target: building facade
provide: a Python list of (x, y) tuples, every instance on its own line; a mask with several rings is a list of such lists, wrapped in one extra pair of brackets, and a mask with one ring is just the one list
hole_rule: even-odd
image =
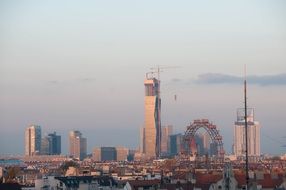
[(202, 156), (206, 154), (205, 151), (203, 141), (203, 135), (201, 133), (197, 133), (196, 135), (195, 133), (195, 139), (194, 137), (195, 142), (193, 143), (195, 143), (194, 150), (195, 148), (194, 152), (192, 149), (192, 153), (196, 152), (194, 153), (197, 155), (198, 155)]
[(82, 137), (82, 136), (81, 132), (77, 131), (70, 131), (69, 138), (69, 152), (70, 156), (77, 159), (82, 160), (87, 156), (87, 139)]
[(178, 152), (179, 154), (183, 145), (183, 135), (181, 134), (173, 134), (175, 135), (170, 135), (169, 140), (170, 144), (169, 147), (169, 154), (172, 156), (174, 156), (178, 154)]
[(117, 157), (116, 147), (115, 149), (115, 147), (101, 147), (101, 161), (116, 161)]
[(96, 148), (93, 149), (92, 157), (93, 161), (101, 161), (101, 148), (96, 147)]
[[(253, 157), (258, 156), (260, 156), (260, 127), (259, 122), (255, 121), (254, 120), (254, 109), (250, 107), (247, 111), (247, 122), (248, 126), (247, 130), (248, 134), (248, 155)], [(245, 134), (245, 127), (244, 110), (242, 109), (238, 109), (237, 112), (237, 121), (235, 122), (234, 131), (234, 154), (238, 157), (245, 156), (246, 147)]]
[(146, 128), (142, 127), (140, 129), (140, 136), (139, 151), (140, 153), (144, 153), (145, 147), (144, 149), (145, 139), (145, 129)]
[(129, 154), (129, 149), (124, 147), (97, 147), (93, 149), (92, 159), (95, 161), (126, 161)]
[(160, 81), (157, 79), (153, 77), (154, 78), (148, 78), (148, 76), (144, 82), (145, 88), (145, 103), (144, 101), (145, 109), (145, 119), (144, 126), (143, 147), (143, 152), (147, 157), (152, 158), (159, 157), (161, 152), (161, 108), (160, 87)]
[(210, 147), (211, 139), (209, 134), (206, 130), (202, 135), (203, 145), (204, 150), (204, 154), (208, 153), (209, 155), (210, 151)]
[(170, 142), (169, 144), (170, 135), (172, 135), (173, 127), (172, 125), (167, 125), (169, 126), (164, 126), (162, 127), (161, 140), (161, 155), (165, 155), (164, 156), (168, 155), (169, 146)]
[(35, 155), (40, 154), (41, 150), (41, 127), (37, 125), (32, 125), (27, 128), (26, 127), (25, 134), (25, 155), (27, 156), (31, 156)]
[(129, 149), (124, 147), (116, 147), (116, 160), (119, 161), (127, 161), (127, 158), (129, 153)]
[(49, 151), (50, 155), (60, 155), (61, 153), (61, 136), (56, 134), (56, 132), (48, 134), (48, 136), (50, 140), (50, 146)]
[(41, 155), (50, 155), (50, 146), (51, 146), (50, 144), (50, 140), (48, 136), (46, 136), (42, 138), (41, 141)]
[(55, 131), (54, 133), (51, 133), (46, 136), (42, 138), (41, 153), (43, 155), (60, 155), (61, 153), (61, 136), (57, 135)]

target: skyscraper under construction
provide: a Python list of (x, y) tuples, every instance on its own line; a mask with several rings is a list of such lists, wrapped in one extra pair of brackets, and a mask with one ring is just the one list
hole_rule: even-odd
[(143, 140), (143, 145), (142, 150), (143, 148), (143, 153), (149, 158), (155, 158), (160, 156), (161, 142), (161, 108), (160, 87), (160, 81), (156, 78), (152, 76), (153, 77), (148, 77), (148, 74), (144, 82), (145, 88), (145, 100), (144, 104), (145, 108), (145, 119), (144, 128), (143, 133), (144, 131)]

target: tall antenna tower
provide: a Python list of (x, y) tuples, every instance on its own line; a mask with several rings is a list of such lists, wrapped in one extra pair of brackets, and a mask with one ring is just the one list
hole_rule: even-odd
[(245, 154), (245, 164), (246, 180), (246, 190), (248, 190), (249, 186), (249, 171), (248, 154), (248, 127), (247, 110), (247, 89), (246, 72), (246, 65), (244, 68), (244, 113), (245, 129), (245, 147), (246, 145)]

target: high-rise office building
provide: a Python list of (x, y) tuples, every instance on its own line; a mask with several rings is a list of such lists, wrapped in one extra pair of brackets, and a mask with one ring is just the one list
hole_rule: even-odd
[(151, 78), (147, 76), (147, 77), (144, 82), (145, 88), (145, 113), (144, 134), (143, 152), (147, 157), (152, 158), (159, 157), (160, 155), (161, 143), (161, 109), (160, 88), (160, 81), (157, 79), (153, 77)]
[(51, 147), (50, 138), (47, 136), (46, 136), (42, 138), (41, 143), (41, 153), (39, 154), (44, 155), (50, 155), (50, 145)]
[(122, 147), (116, 147), (116, 158), (117, 156), (116, 160), (119, 161), (126, 161), (128, 156), (129, 152), (128, 148)]
[(195, 151), (192, 151), (193, 154), (195, 152), (196, 155), (201, 155), (199, 156), (205, 155), (205, 151), (203, 141), (203, 135), (201, 133), (197, 133), (197, 135), (196, 133), (194, 138), (195, 142)]
[(96, 148), (93, 149), (92, 157), (93, 161), (101, 161), (101, 148), (96, 147)]
[(49, 154), (52, 155), (60, 155), (61, 153), (61, 136), (56, 134), (56, 132), (48, 134), (49, 140), (50, 138), (50, 143)]
[(94, 161), (126, 161), (129, 154), (129, 150), (127, 148), (123, 147), (101, 147), (99, 148), (97, 147), (93, 149), (93, 153), (92, 157)]
[(211, 140), (209, 133), (206, 131), (202, 134), (203, 143), (204, 151), (205, 153), (209, 153), (210, 146)]
[(32, 125), (27, 128), (26, 127), (25, 134), (25, 155), (30, 156), (38, 154), (41, 152), (41, 127), (36, 125)]
[(202, 136), (204, 151), (203, 155), (204, 154), (207, 154), (212, 156), (213, 155), (217, 155), (218, 152), (217, 151), (218, 148), (217, 143), (212, 140), (208, 132), (207, 131), (203, 133)]
[(143, 127), (141, 128), (140, 129), (140, 136), (139, 151), (140, 153), (144, 153), (144, 149), (145, 137), (145, 128)]
[(160, 129), (162, 129), (161, 138), (161, 155), (166, 155), (168, 154), (169, 146), (170, 142), (169, 144), (169, 137), (172, 133), (173, 127), (172, 125), (167, 125), (169, 126), (164, 126)]
[(116, 148), (114, 147), (101, 147), (101, 161), (116, 161), (117, 157)]
[(69, 138), (69, 152), (72, 157), (77, 159), (82, 160), (86, 157), (87, 153), (87, 142), (86, 138), (83, 138), (81, 132), (77, 131), (70, 131)]
[(195, 135), (194, 142), (193, 140), (191, 144), (192, 152), (192, 153), (202, 156), (207, 154), (210, 155), (216, 155), (217, 153), (217, 147), (216, 143), (212, 141), (210, 136), (208, 132), (206, 131), (204, 132), (199, 132), (196, 134)]
[(43, 155), (60, 155), (61, 153), (61, 136), (57, 135), (55, 131), (54, 133), (51, 133), (46, 136), (42, 138), (41, 153)]
[(215, 142), (211, 142), (210, 144), (209, 155), (213, 156), (211, 155), (217, 155), (218, 153), (218, 144)]
[[(260, 156), (260, 127), (259, 122), (255, 121), (254, 120), (254, 109), (250, 107), (247, 111), (247, 124), (248, 140), (247, 138), (248, 144), (248, 155), (251, 156)], [(234, 154), (239, 157), (241, 156), (245, 156), (246, 147), (245, 134), (245, 122), (244, 109), (238, 109), (237, 112), (237, 121), (235, 122), (234, 133)]]
[(170, 139), (169, 142), (170, 143), (169, 148), (169, 154), (172, 156), (174, 156), (178, 154), (178, 152), (179, 154), (183, 145), (183, 135), (181, 134), (173, 134), (175, 135), (170, 135), (169, 138)]

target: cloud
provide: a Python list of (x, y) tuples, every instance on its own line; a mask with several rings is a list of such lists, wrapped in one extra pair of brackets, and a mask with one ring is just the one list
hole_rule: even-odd
[(52, 80), (48, 81), (48, 84), (50, 84), (54, 85), (59, 84), (59, 81), (57, 80)]
[(80, 78), (71, 80), (51, 80), (47, 81), (46, 80), (47, 84), (52, 85), (70, 85), (74, 83), (90, 83), (96, 81), (96, 78), (93, 78), (88, 77), (84, 78)]
[[(241, 77), (233, 75), (222, 74), (218, 73), (204, 73), (206, 74), (202, 74), (197, 77), (194, 82), (198, 84), (241, 84), (243, 81), (243, 77)], [(249, 84), (255, 84), (263, 86), (276, 85), (286, 85), (286, 73), (281, 73), (283, 74), (269, 75), (253, 75), (247, 76), (247, 80)]]
[(267, 85), (286, 85), (286, 72), (285, 74), (271, 75), (257, 76), (253, 76), (249, 77), (249, 82), (254, 84)]
[(195, 81), (195, 83), (202, 84), (224, 84), (230, 83), (232, 84), (237, 83), (237, 84), (241, 83), (242, 80), (241, 77), (234, 76), (230, 75), (221, 74), (217, 73), (206, 73), (198, 76), (198, 77)]
[(174, 78), (170, 80), (172, 81), (170, 82), (176, 82), (174, 83), (178, 82), (181, 82), (182, 80), (178, 78)]
[(79, 81), (82, 82), (93, 82), (97, 80), (94, 78), (90, 78), (86, 77), (88, 78), (80, 78)]

